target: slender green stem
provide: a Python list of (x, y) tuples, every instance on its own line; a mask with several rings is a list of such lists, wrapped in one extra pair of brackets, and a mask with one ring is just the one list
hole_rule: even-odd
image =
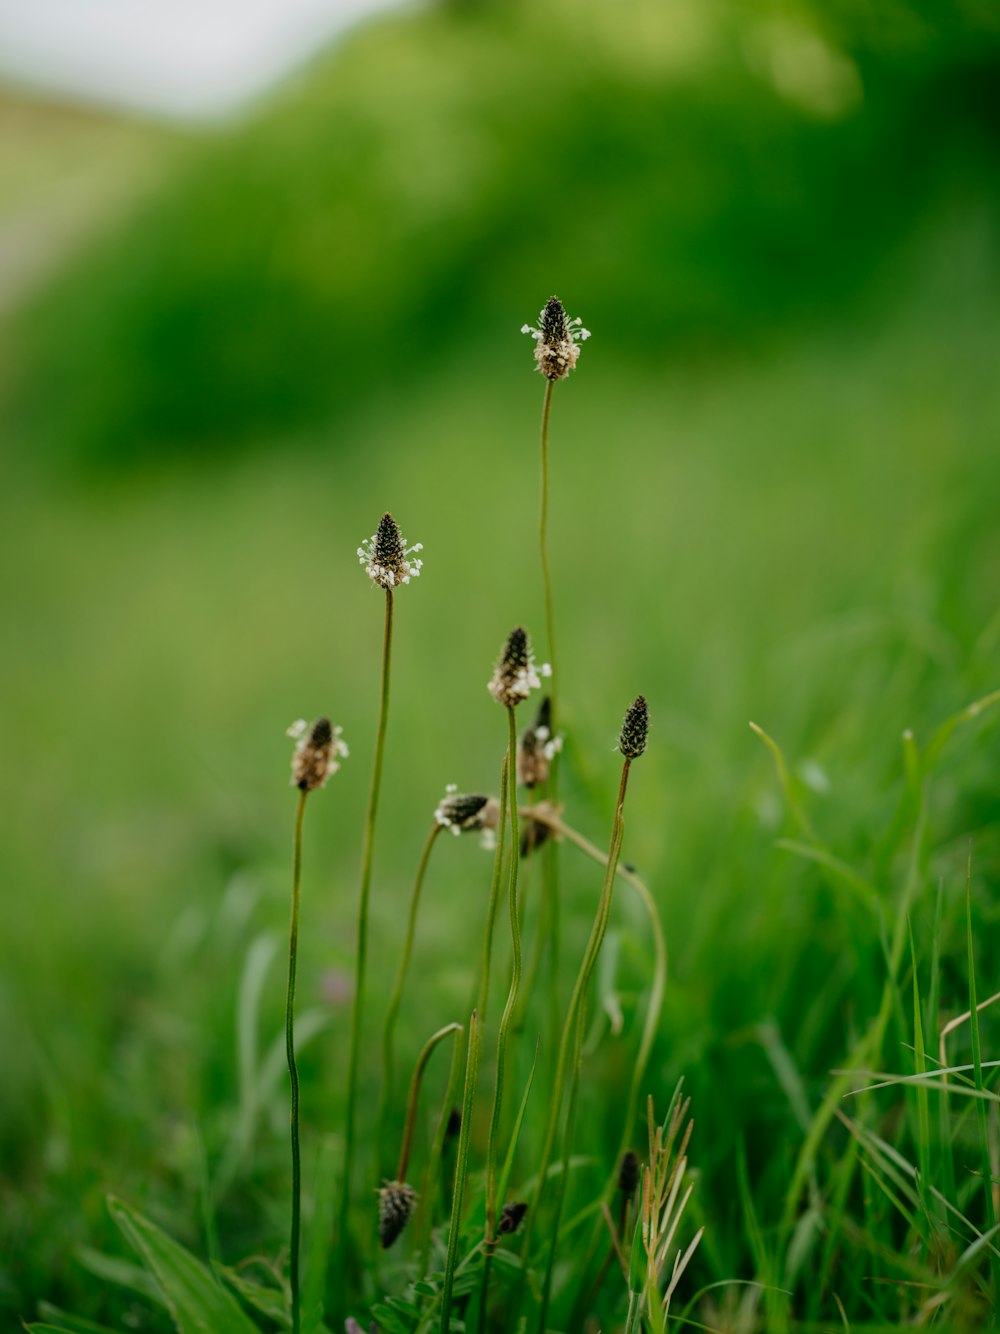
[(461, 1076), (464, 1030), (459, 1028), (456, 1037), (445, 1095), (432, 1143), (421, 1192), (418, 1238), (414, 1266), (416, 1272), (422, 1273), (426, 1271), (429, 1246), (429, 1237), (444, 1143)]
[(480, 1040), (477, 1013), (474, 1009), (470, 1018), (469, 1037), (462, 1111), (462, 1120), (458, 1146), (452, 1210), (445, 1270), (442, 1290), (440, 1334), (449, 1334), (452, 1296), (457, 1259), (464, 1191), (467, 1177), (472, 1115), (478, 1073)]
[(642, 1294), (629, 1289), (629, 1303), (624, 1334), (634, 1334), (641, 1329), (640, 1317), (642, 1301)]
[(477, 1010), (481, 1033), (485, 1027), (492, 955), (492, 948), (505, 848), (508, 801), (508, 774), (512, 771), (511, 752), (509, 748), (505, 753), (501, 768), (499, 810), (496, 845), (484, 936), (482, 965)]
[[(665, 993), (667, 974), (667, 949), (659, 916), (650, 889), (633, 871), (618, 864), (615, 874), (631, 885), (638, 895), (646, 914), (654, 946), (654, 975), (640, 1045), (633, 1067), (619, 1147), (614, 1157), (612, 1171), (603, 1193), (604, 1201), (610, 1202), (617, 1185), (619, 1163), (628, 1146), (639, 1100), (639, 1093), (657, 1031)], [(609, 856), (553, 813), (533, 808), (522, 813), (546, 824), (556, 836), (567, 839), (593, 860), (607, 868)], [(585, 1277), (570, 1326), (574, 1328), (582, 1325), (585, 1312), (581, 1306), (596, 1289)], [(589, 1275), (600, 1232), (595, 1232), (580, 1272)]]
[(300, 1284), (299, 1271), (301, 1192), (301, 1168), (299, 1134), (300, 1100), (299, 1080), (294, 1049), (294, 1016), (302, 853), (302, 832), (307, 790), (302, 790), (299, 795), (294, 826), (292, 895), (289, 943), (289, 959), (285, 1018), (287, 1059), (291, 1089), (290, 1128), (292, 1163), (292, 1205), (290, 1247), (290, 1275), (293, 1334), (300, 1334)]
[(508, 707), (508, 735), (507, 768), (509, 779), (509, 804), (511, 847), (508, 889), (508, 901), (512, 943), (512, 969), (510, 985), (498, 1032), (496, 1079), (487, 1146), (486, 1195), (486, 1253), (481, 1290), (480, 1327), (485, 1328), (491, 1256), (496, 1239), (497, 1197), (497, 1143), (502, 1105), (507, 1050), (511, 1021), (515, 1011), (522, 970), (522, 955), (517, 893), (517, 883), (519, 863), (519, 835), (516, 793), (516, 765), (514, 761), (517, 743), (515, 712), (514, 707)]
[(423, 883), (434, 843), (444, 826), (435, 822), (428, 835), (418, 866), (412, 892), (403, 950), (387, 1009), (384, 1026), (382, 1047), (383, 1063), (383, 1080), (377, 1120), (377, 1147), (380, 1153), (385, 1131), (385, 1122), (391, 1101), (394, 1070), (393, 1050), (395, 1027), (412, 950), (417, 916)]
[[(597, 913), (572, 993), (561, 1036), (553, 1092), (542, 1152), (534, 1189), (525, 1220), (521, 1250), (522, 1259), (526, 1260), (529, 1253), (533, 1229), (551, 1158), (563, 1100), (571, 1046), (574, 1042), (578, 1015), (590, 982), (603, 939), (610, 912), (615, 871), (620, 850), (623, 830), (623, 809), (631, 760), (625, 759), (623, 766), (612, 833), (610, 851)], [(543, 1291), (540, 1329), (544, 1329), (548, 1293)]]
[(539, 1323), (540, 1334), (544, 1334), (561, 1217), (568, 1181), (579, 1086), (581, 1059), (585, 1028), (589, 983), (610, 915), (612, 889), (623, 838), (624, 829), (622, 812), (629, 765), (627, 759), (623, 768), (622, 780), (599, 911), (600, 926), (598, 943), (591, 961), (589, 974), (578, 1003), (576, 1024), (562, 1155), (562, 1169), (557, 1182), (555, 1209), (552, 1221), (548, 1257), (542, 1289), (541, 1313)]
[(411, 1081), (404, 1132), (396, 1176), (397, 1181), (404, 1182), (406, 1178), (416, 1119), (416, 1115), (422, 1078), (431, 1054), (437, 1045), (452, 1033), (462, 1033), (462, 1027), (458, 1022), (452, 1022), (434, 1033), (425, 1044), (418, 1058)]
[(337, 1276), (345, 1289), (349, 1270), (346, 1260), (349, 1231), (349, 1218), (359, 1060), (365, 993), (369, 904), (375, 830), (381, 782), (390, 693), (390, 672), (393, 620), (393, 591), (385, 589), (385, 612), (381, 680), (381, 694), (376, 736), (374, 763), (364, 834), (359, 902), (355, 985), (352, 1009), (344, 1142), (344, 1158), (340, 1204)]
[(553, 727), (555, 726), (556, 710), (557, 657), (554, 630), (554, 617), (552, 585), (548, 551), (549, 470), (548, 466), (549, 444), (549, 425), (554, 382), (546, 378), (540, 430), (541, 488), (539, 532), (539, 541), (544, 590), (549, 659), (553, 670), (553, 684), (549, 691), (552, 704)]

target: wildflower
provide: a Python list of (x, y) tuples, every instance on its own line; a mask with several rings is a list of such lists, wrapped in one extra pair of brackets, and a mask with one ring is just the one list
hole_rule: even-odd
[(520, 1201), (504, 1204), (497, 1226), (497, 1235), (511, 1234), (517, 1231), (527, 1211), (528, 1206), (526, 1202)]
[(520, 332), (530, 334), (535, 341), (534, 355), (538, 369), (550, 382), (566, 378), (577, 362), (580, 350), (576, 340), (584, 341), (591, 336), (579, 317), (567, 321), (565, 309), (557, 297), (552, 296), (540, 312), (538, 326), (523, 325)]
[(417, 1194), (410, 1185), (404, 1182), (394, 1181), (385, 1183), (379, 1191), (379, 1235), (383, 1250), (391, 1247), (405, 1228), (417, 1200)]
[(389, 513), (385, 513), (380, 520), (377, 531), (357, 549), (360, 564), (364, 566), (366, 573), (376, 585), (391, 591), (397, 584), (405, 584), (419, 575), (423, 563), (421, 559), (412, 560), (408, 557), (423, 549), (421, 542), (408, 547), (395, 521)]
[(327, 781), (340, 767), (340, 758), (349, 756), (347, 744), (341, 739), (342, 727), (333, 728), (328, 718), (322, 717), (310, 726), (303, 720), (298, 720), (288, 728), (286, 734), (298, 741), (293, 754), (291, 783), (305, 793), (324, 787)]
[(499, 821), (499, 804), (495, 798), (479, 794), (458, 794), (455, 784), (448, 784), (445, 796), (435, 810), (434, 817), (437, 824), (449, 829), (457, 836), (464, 832), (495, 830)]
[(553, 736), (551, 730), (551, 698), (545, 695), (540, 704), (533, 725), (525, 730), (520, 739), (517, 755), (517, 774), (519, 782), (527, 788), (532, 788), (545, 782), (548, 777), (550, 760), (562, 749), (562, 736)]
[(639, 695), (626, 713), (618, 743), (618, 749), (625, 758), (632, 760), (642, 755), (646, 746), (648, 731), (648, 708), (645, 698)]
[(536, 669), (525, 629), (518, 627), (509, 636), (500, 659), (488, 684), (489, 691), (498, 702), (508, 707), (514, 707), (527, 697), (532, 689), (541, 688), (540, 676), (551, 676), (550, 664), (543, 664)]

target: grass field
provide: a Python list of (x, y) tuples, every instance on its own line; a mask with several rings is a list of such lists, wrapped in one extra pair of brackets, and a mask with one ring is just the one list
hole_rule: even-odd
[[(979, 1001), (994, 995), (1000, 867), (1000, 707), (966, 708), (1000, 689), (998, 482), (1000, 263), (992, 205), (968, 193), (928, 214), (843, 305), (745, 346), (628, 358), (636, 329), (592, 322), (585, 289), (560, 293), (594, 333), (553, 405), (551, 530), (565, 746), (560, 781), (566, 821), (606, 848), (620, 763), (613, 749), (625, 708), (640, 691), (650, 700), (651, 741), (631, 776), (623, 854), (654, 892), (670, 953), (665, 1004), (644, 1083), (662, 1117), (679, 1077), (692, 1100), (692, 1196), (677, 1244), (706, 1229), (670, 1311), (710, 1329), (983, 1328), (998, 1309), (988, 1171), (997, 1175), (997, 1115), (989, 1065), (952, 1078), (950, 1097), (923, 1082), (850, 1097), (877, 1071), (906, 1075), (935, 1065), (941, 1028), (970, 1008), (970, 957)], [(299, 966), (307, 1252), (314, 1277), (326, 1263), (333, 1180), (339, 1175), (359, 859), (378, 701), (382, 608), (354, 553), (386, 509), (424, 550), (423, 575), (398, 594), (392, 704), (375, 866), (359, 1173), (371, 1177), (371, 1123), (380, 1093), (379, 1035), (417, 858), (445, 786), (496, 793), (506, 731), (484, 687), (508, 630), (524, 623), (546, 657), (537, 542), (539, 379), (519, 330), (549, 293), (514, 291), (497, 321), (336, 418), (287, 431), (254, 450), (187, 451), (88, 478), (33, 459), (30, 436), (12, 438), (0, 502), (0, 579), (8, 631), (1, 670), (4, 924), (0, 981), (0, 1312), (67, 1330), (173, 1328), (106, 1208), (112, 1192), (199, 1254), (229, 1263), (287, 1252), (289, 1197), (282, 1016), (294, 794), (288, 789), (288, 723), (328, 712), (352, 748), (342, 770), (308, 806)], [(577, 1300), (594, 1219), (576, 1219), (611, 1172), (653, 973), (649, 925), (622, 884), (598, 970), (584, 1052), (575, 1152), (550, 1315), (552, 1330), (624, 1329), (629, 1289), (614, 1273), (582, 1316)], [(432, 862), (397, 1040), (400, 1085), (431, 1031), (469, 1019), (492, 861), (472, 840), (443, 839)], [(516, 1102), (545, 1034), (511, 1179), (514, 1194), (527, 1190), (551, 1095), (551, 990), (565, 1007), (601, 885), (600, 869), (563, 846), (558, 975), (550, 977), (546, 950), (509, 1062)], [(509, 933), (500, 913), (463, 1243), (482, 1229), (482, 1174), (499, 1008), (510, 970)], [(369, 1247), (349, 1295), (356, 1316), (384, 1293), (413, 1299), (412, 1241), (380, 1257)], [(431, 1064), (414, 1154), (423, 1162), (444, 1091), (446, 1057)], [(525, 956), (538, 942), (540, 870), (526, 862)], [(975, 1031), (977, 1064), (996, 1059), (998, 1016), (985, 1008)], [(972, 1065), (974, 1029), (966, 1022), (949, 1037), (947, 1060)], [(328, 1325), (348, 1308), (331, 1260)], [(750, 728), (751, 719), (780, 746), (787, 772)], [(359, 1189), (353, 1228), (370, 1226)]]

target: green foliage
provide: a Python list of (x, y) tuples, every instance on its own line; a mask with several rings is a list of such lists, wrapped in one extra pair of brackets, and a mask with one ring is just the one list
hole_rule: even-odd
[(654, 370), (679, 351), (744, 346), (855, 293), (931, 202), (995, 183), (1000, 33), (988, 7), (899, 6), (877, 26), (853, 4), (731, 6), (679, 0), (667, 15), (660, 0), (629, 0), (610, 9), (599, 0), (536, 6), (525, 2), (401, 16), (364, 29), (238, 128), (195, 142), (159, 193), (73, 265), (33, 303), (17, 326), (19, 416), (49, 452), (119, 468), (167, 450), (202, 455), (329, 422), (337, 448), (350, 448), (350, 417), (371, 394), (402, 391), (474, 346), (485, 360), (554, 287), (581, 307), (604, 338), (613, 329), (615, 356)]

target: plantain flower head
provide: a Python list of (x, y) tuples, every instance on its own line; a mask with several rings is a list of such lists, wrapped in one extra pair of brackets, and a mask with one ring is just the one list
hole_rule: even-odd
[(579, 317), (568, 321), (563, 305), (557, 297), (552, 296), (540, 312), (538, 326), (523, 325), (521, 331), (530, 335), (535, 342), (534, 354), (538, 370), (550, 381), (563, 380), (576, 365), (580, 350), (578, 343), (584, 341), (591, 336)]
[(642, 755), (646, 747), (649, 723), (647, 702), (643, 695), (639, 695), (627, 711), (619, 737), (618, 748), (621, 754), (628, 760), (632, 760)]
[(499, 803), (495, 798), (480, 794), (459, 794), (456, 786), (450, 783), (446, 790), (446, 794), (435, 810), (434, 817), (437, 824), (448, 829), (456, 836), (466, 832), (478, 832), (496, 829), (499, 821)]
[(514, 707), (529, 695), (532, 689), (539, 689), (541, 685), (540, 677), (551, 677), (551, 666), (546, 663), (536, 668), (526, 631), (518, 626), (509, 635), (500, 659), (488, 684), (489, 691), (498, 702), (508, 707)]
[(413, 554), (423, 549), (421, 542), (408, 547), (397, 524), (389, 513), (384, 513), (380, 521), (376, 533), (364, 541), (357, 550), (358, 560), (373, 583), (387, 590), (392, 590), (397, 584), (405, 584), (419, 575), (423, 562), (419, 559), (409, 559)]
[(327, 781), (340, 768), (340, 758), (349, 756), (347, 744), (341, 739), (342, 727), (333, 728), (328, 718), (323, 717), (314, 722), (311, 726), (301, 719), (292, 724), (285, 733), (298, 742), (293, 753), (291, 784), (305, 793), (324, 787)]

